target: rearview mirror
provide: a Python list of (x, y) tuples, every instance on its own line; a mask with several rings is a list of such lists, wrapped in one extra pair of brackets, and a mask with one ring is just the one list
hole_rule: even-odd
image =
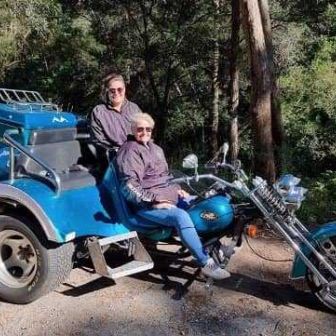
[(198, 157), (194, 154), (188, 154), (183, 160), (182, 164), (183, 168), (192, 169), (194, 169), (194, 173), (196, 182), (198, 181)]
[(183, 159), (182, 166), (183, 168), (192, 169), (197, 169), (198, 167), (198, 157), (194, 154), (189, 154)]
[(222, 148), (223, 156), (222, 164), (225, 164), (226, 162), (226, 157), (229, 149), (229, 145), (228, 143), (224, 143)]

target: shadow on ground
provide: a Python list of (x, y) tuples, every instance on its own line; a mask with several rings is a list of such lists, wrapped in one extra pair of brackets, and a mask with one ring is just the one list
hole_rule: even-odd
[[(293, 304), (318, 311), (322, 311), (330, 313), (330, 311), (317, 301), (311, 292), (296, 289), (288, 284), (276, 283), (254, 278), (253, 277), (237, 273), (232, 273), (230, 278), (220, 281), (215, 282), (213, 286), (221, 288), (226, 291), (231, 291), (243, 293), (272, 303), (277, 306), (290, 306)], [(171, 299), (180, 300), (188, 293), (189, 288), (195, 281), (206, 285), (206, 281), (202, 276), (193, 262), (182, 260), (171, 260), (162, 262), (161, 259), (160, 263), (156, 262), (156, 267), (148, 272), (139, 273), (132, 276), (133, 278), (154, 284), (162, 285), (162, 290), (167, 291), (172, 291)], [(112, 280), (104, 277), (100, 277), (82, 285), (76, 286), (65, 283), (64, 285), (70, 288), (60, 292), (64, 295), (77, 297), (117, 284)], [(88, 272), (93, 273), (89, 265), (79, 267)], [(211, 291), (214, 289), (210, 286), (207, 290)]]

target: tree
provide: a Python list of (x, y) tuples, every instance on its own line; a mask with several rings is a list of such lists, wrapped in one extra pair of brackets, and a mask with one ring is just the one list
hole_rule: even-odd
[(284, 134), (282, 122), (281, 105), (279, 99), (279, 90), (276, 73), (273, 55), (273, 48), (271, 26), (271, 22), (269, 10), (268, 0), (259, 0), (259, 5), (262, 22), (263, 30), (265, 39), (265, 43), (267, 51), (269, 71), (270, 71), (271, 83), (271, 104), (272, 126), (272, 136), (275, 152), (275, 158), (279, 170), (281, 169), (281, 165), (282, 159), (281, 159)]
[(220, 27), (219, 20), (220, 0), (212, 0), (215, 8), (214, 33), (214, 46), (212, 54), (212, 106), (209, 112), (209, 122), (210, 126), (209, 143), (209, 153), (210, 157), (213, 157), (218, 149), (218, 138), (219, 116), (219, 98), (220, 94), (219, 79), (219, 65), (220, 59), (219, 36), (219, 31)]
[(273, 147), (272, 128), (271, 105), (271, 82), (266, 45), (258, 0), (242, 0), (242, 11), (250, 57), (251, 81), (252, 89), (251, 96), (250, 111), (252, 123), (254, 154), (254, 159), (255, 171), (270, 181), (275, 181), (275, 169)]
[(231, 43), (230, 66), (230, 72), (229, 95), (229, 101), (228, 108), (229, 106), (230, 124), (229, 130), (230, 142), (230, 147), (231, 159), (232, 161), (237, 159), (239, 150), (238, 123), (239, 90), (239, 77), (238, 62), (239, 42), (240, 20), (240, 6), (239, 1), (231, 0), (231, 6), (232, 10), (231, 19)]
[(38, 41), (43, 44), (52, 34), (55, 22), (55, 17), (57, 17), (60, 11), (60, 6), (56, 1), (52, 0), (45, 1), (41, 0), (19, 0), (17, 1), (5, 1), (0, 9), (0, 80), (4, 80), (5, 76), (8, 72), (24, 63), (29, 55), (31, 45), (34, 41)]

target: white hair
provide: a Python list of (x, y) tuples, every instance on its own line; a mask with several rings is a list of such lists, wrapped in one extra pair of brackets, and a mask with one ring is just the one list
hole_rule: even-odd
[(135, 114), (131, 121), (131, 126), (133, 132), (141, 121), (145, 121), (151, 126), (149, 127), (154, 128), (155, 123), (152, 117), (147, 113), (138, 113), (136, 114)]

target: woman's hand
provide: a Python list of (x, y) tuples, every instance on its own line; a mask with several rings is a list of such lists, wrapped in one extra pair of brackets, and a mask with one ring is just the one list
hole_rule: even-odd
[(179, 189), (181, 190), (178, 190), (178, 194), (180, 198), (186, 198), (190, 196), (190, 194), (184, 190), (183, 189)]
[(168, 201), (164, 200), (163, 200), (158, 203), (154, 204), (153, 207), (155, 209), (170, 209), (176, 206), (172, 203)]

